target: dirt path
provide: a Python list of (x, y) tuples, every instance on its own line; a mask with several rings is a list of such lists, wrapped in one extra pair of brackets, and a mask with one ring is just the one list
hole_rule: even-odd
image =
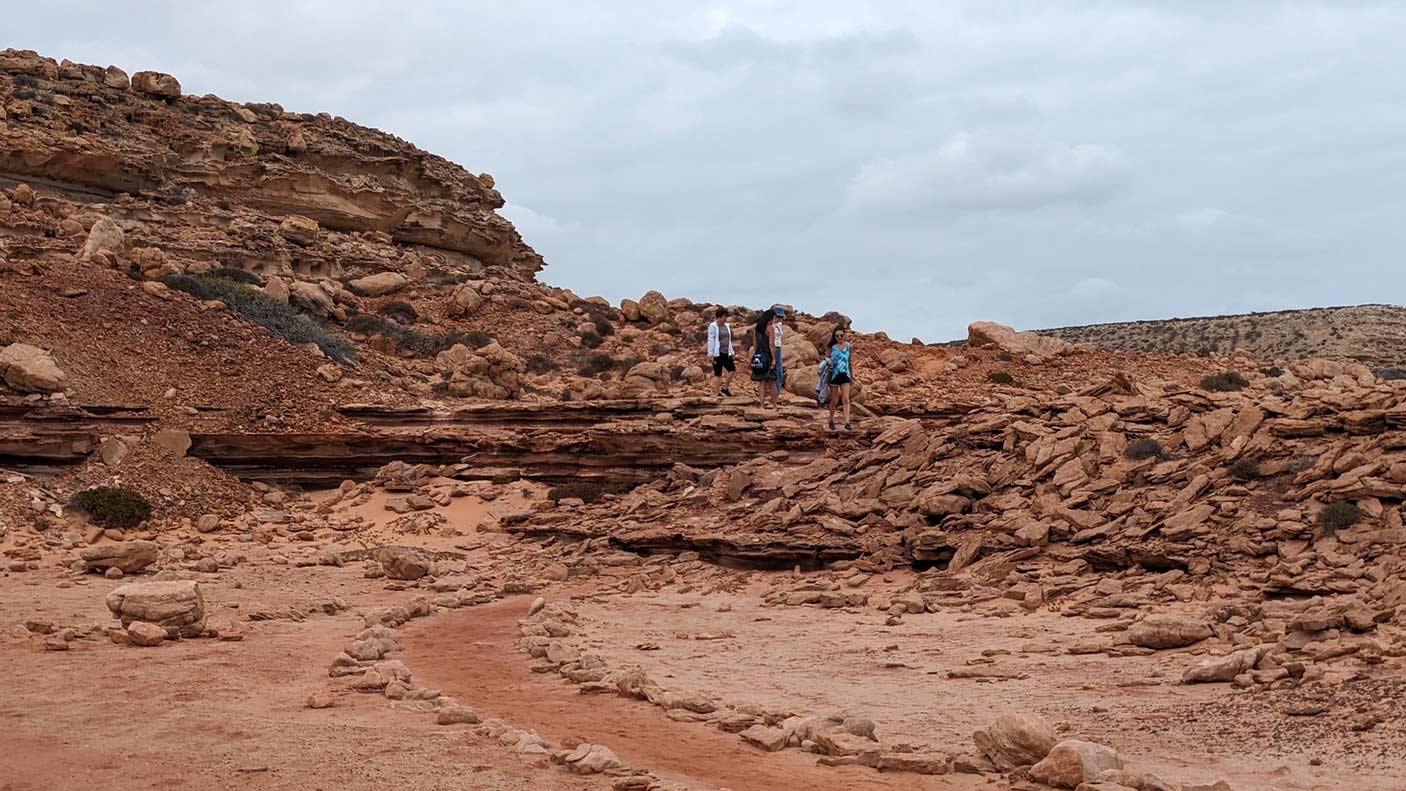
[(857, 791), (899, 791), (910, 789), (961, 791), (996, 788), (978, 777), (963, 775), (929, 777), (907, 774), (880, 774), (864, 767), (818, 767), (814, 756), (793, 750), (769, 754), (748, 746), (737, 737), (701, 724), (676, 722), (652, 705), (610, 696), (584, 697), (557, 676), (532, 673), (527, 656), (516, 649), (517, 622), (527, 610), (528, 598), (514, 598), (487, 606), (450, 612), (405, 627), (405, 658), (420, 683), (440, 688), (474, 706), (481, 716), (500, 718), (518, 727), (535, 729), (547, 738), (588, 740), (608, 745), (628, 765), (649, 770), (662, 778), (700, 789), (725, 788), (735, 791), (812, 791), (837, 787)]

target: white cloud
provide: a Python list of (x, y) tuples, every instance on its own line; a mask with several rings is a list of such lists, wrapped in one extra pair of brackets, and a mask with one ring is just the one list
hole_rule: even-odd
[(937, 148), (915, 154), (865, 163), (851, 184), (846, 199), (846, 207), (856, 211), (906, 214), (1003, 210), (1029, 210), (1062, 204), (1096, 204), (1108, 200), (1128, 181), (1129, 169), (1124, 155), (1115, 148), (1093, 144), (1066, 144), (1029, 131), (981, 130), (956, 134)]

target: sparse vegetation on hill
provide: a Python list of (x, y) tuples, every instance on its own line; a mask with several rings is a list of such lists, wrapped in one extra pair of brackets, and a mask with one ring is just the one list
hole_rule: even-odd
[(1238, 351), (1260, 360), (1292, 360), (1318, 357), (1361, 362), (1374, 369), (1406, 369), (1406, 345), (1399, 340), (1406, 336), (1406, 307), (1391, 305), (1362, 305), (1233, 315), (1141, 321), (1054, 328), (1038, 331), (1064, 340), (1124, 351), (1191, 354), (1200, 353), (1230, 354)]

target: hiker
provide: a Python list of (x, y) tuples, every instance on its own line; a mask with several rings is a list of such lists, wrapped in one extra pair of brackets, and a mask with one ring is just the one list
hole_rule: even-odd
[(783, 320), (786, 314), (785, 306), (775, 305), (772, 309), (774, 319), (772, 326), (775, 378), (775, 392), (778, 399), (783, 388), (784, 376), (782, 346)]
[[(735, 352), (732, 342), (732, 329), (727, 321), (728, 313), (727, 308), (719, 307), (715, 313), (715, 320), (708, 325), (707, 344), (707, 352), (712, 364), (713, 374), (717, 394), (721, 396), (731, 396), (730, 385), (735, 371), (734, 356)], [(724, 377), (723, 370), (727, 372)]]
[(761, 407), (766, 408), (769, 399), (773, 407), (777, 406), (777, 392), (772, 384), (776, 377), (775, 356), (771, 350), (772, 324), (776, 318), (773, 311), (766, 311), (759, 318), (754, 327), (754, 342), (750, 368), (752, 380), (758, 383), (758, 395)]
[(851, 418), (850, 395), (852, 379), (852, 365), (851, 346), (846, 328), (837, 327), (833, 332), (828, 345), (829, 367), (829, 415), (828, 426), (831, 431), (835, 431), (835, 415), (838, 404), (843, 400), (844, 427), (847, 431), (852, 429)]

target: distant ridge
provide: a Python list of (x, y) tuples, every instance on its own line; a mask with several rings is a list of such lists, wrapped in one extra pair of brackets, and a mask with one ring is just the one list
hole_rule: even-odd
[(1181, 353), (1243, 353), (1265, 360), (1292, 360), (1318, 357), (1357, 361), (1376, 369), (1406, 368), (1406, 307), (1383, 304), (1360, 305), (1261, 312), (1243, 314), (1110, 323), (1042, 329), (1039, 333), (1074, 342), (1123, 351)]

